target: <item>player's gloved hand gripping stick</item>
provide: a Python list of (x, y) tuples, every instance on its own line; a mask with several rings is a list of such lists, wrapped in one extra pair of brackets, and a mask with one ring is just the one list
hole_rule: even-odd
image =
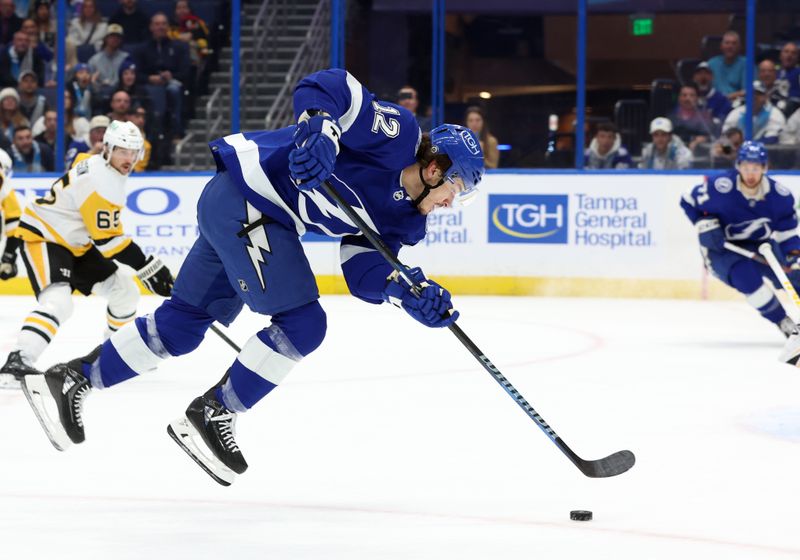
[[(635, 456), (631, 451), (623, 450), (598, 460), (585, 460), (574, 453), (549, 425), (482, 352), (455, 323), (455, 317), (448, 316), (441, 319), (449, 322), (448, 327), (458, 339), (526, 413), (567, 457), (588, 477), (603, 478), (618, 475), (630, 469), (635, 464)], [(419, 294), (433, 286), (424, 287), (415, 273), (400, 262), (380, 238), (361, 218), (328, 181), (323, 181), (322, 186), (365, 236), (395, 270), (400, 277)]]

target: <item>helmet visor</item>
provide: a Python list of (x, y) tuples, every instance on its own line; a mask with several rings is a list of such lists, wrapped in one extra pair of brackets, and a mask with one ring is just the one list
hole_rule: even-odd
[(477, 193), (477, 186), (466, 187), (463, 180), (455, 173), (447, 176), (445, 184), (454, 194), (452, 205), (454, 207), (464, 207), (470, 205), (476, 197)]

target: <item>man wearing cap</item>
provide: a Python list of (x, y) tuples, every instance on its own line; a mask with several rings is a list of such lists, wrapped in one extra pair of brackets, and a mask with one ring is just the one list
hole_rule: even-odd
[[(782, 112), (772, 105), (767, 98), (767, 90), (762, 81), (758, 80), (753, 83), (754, 94), (753, 111), (753, 129), (752, 138), (766, 144), (773, 144), (778, 142), (780, 133), (786, 125), (786, 120)], [(730, 112), (723, 125), (723, 133), (733, 127), (745, 130), (746, 106), (743, 104)]]
[(80, 63), (75, 65), (73, 78), (68, 86), (72, 91), (74, 98), (74, 105), (73, 109), (74, 115), (86, 118), (91, 118), (92, 112), (91, 72), (87, 63)]
[(417, 90), (409, 85), (405, 85), (399, 90), (397, 96), (397, 104), (409, 110), (415, 117), (422, 131), (427, 133), (431, 128), (431, 119), (428, 117), (418, 115), (419, 102)]
[(688, 169), (692, 160), (692, 153), (678, 136), (672, 134), (673, 128), (672, 123), (669, 119), (662, 117), (657, 117), (650, 123), (650, 131), (652, 143), (645, 145), (642, 152), (642, 159), (639, 165), (640, 169)]
[(68, 169), (83, 159), (92, 155), (103, 152), (103, 137), (110, 123), (110, 119), (106, 116), (102, 115), (97, 115), (90, 120), (89, 144), (81, 140), (73, 140), (68, 147), (65, 156), (65, 167)]
[(45, 97), (38, 94), (38, 78), (32, 70), (26, 70), (21, 73), (19, 78), (18, 91), (20, 98), (20, 112), (28, 119), (29, 123), (33, 123), (43, 116), (48, 107), (47, 101)]
[(123, 39), (123, 28), (118, 24), (111, 23), (108, 27), (103, 43), (103, 49), (92, 56), (88, 63), (92, 73), (93, 91), (97, 96), (99, 104), (108, 99), (119, 83), (119, 70), (122, 64), (129, 56), (127, 52), (120, 49)]
[[(31, 48), (29, 35), (22, 31), (18, 31), (14, 34), (12, 43), (7, 47), (0, 51), (0, 87), (16, 87), (21, 73), (26, 70), (33, 70), (37, 76), (41, 80), (44, 74), (44, 62), (38, 54)], [(43, 85), (40, 80), (39, 86)]]
[(713, 73), (708, 63), (704, 61), (696, 65), (693, 75), (693, 81), (697, 87), (698, 95), (698, 108), (707, 110), (710, 114), (716, 126), (720, 127), (725, 118), (732, 108), (732, 104), (728, 98), (713, 87)]

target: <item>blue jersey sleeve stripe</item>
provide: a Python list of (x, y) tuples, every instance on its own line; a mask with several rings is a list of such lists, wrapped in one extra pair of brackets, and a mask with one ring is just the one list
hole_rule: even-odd
[(343, 133), (347, 132), (355, 122), (360, 113), (363, 100), (363, 87), (357, 79), (348, 72), (346, 74), (346, 84), (350, 93), (350, 104), (348, 109), (339, 119), (339, 124)]
[(252, 140), (246, 139), (244, 135), (240, 133), (225, 137), (225, 142), (234, 148), (242, 177), (246, 186), (264, 198), (280, 207), (293, 220), (298, 236), (305, 234), (306, 228), (302, 221), (283, 200), (269, 179), (261, 166), (258, 145)]

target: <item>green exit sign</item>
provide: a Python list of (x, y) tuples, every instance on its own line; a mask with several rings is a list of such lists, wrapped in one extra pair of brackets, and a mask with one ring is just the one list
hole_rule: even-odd
[(653, 31), (653, 17), (631, 17), (632, 27), (632, 32), (633, 36), (647, 36), (652, 35)]

